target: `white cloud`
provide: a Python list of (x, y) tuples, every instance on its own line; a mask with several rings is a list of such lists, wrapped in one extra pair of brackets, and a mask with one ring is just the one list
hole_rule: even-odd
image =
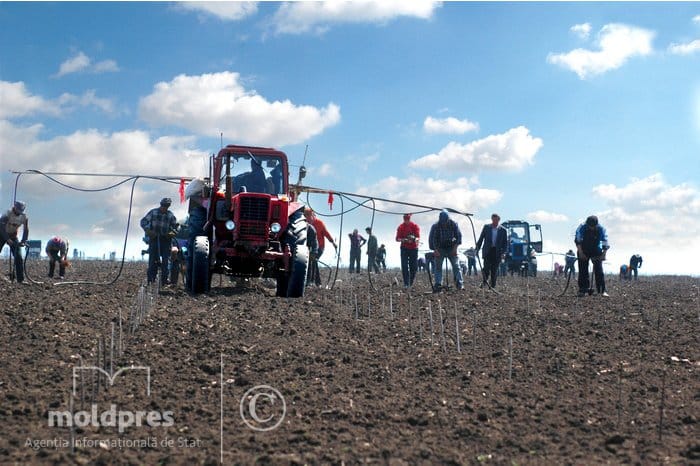
[[(0, 119), (0, 159), (7, 162), (4, 167), (9, 170), (36, 169), (41, 171), (186, 176), (203, 176), (206, 172), (207, 152), (194, 148), (194, 137), (164, 137), (153, 139), (148, 133), (141, 131), (126, 131), (107, 133), (94, 130), (77, 131), (73, 133), (46, 139), (41, 139), (42, 125), (23, 127)], [(56, 225), (67, 223), (70, 227), (64, 234), (72, 239), (81, 239), (82, 243), (107, 238), (116, 239), (117, 244), (123, 234), (129, 209), (131, 181), (116, 189), (99, 193), (81, 193), (61, 187), (38, 175), (24, 175), (19, 186), (19, 198), (27, 202), (32, 226), (32, 236), (40, 238), (55, 234)], [(173, 209), (181, 220), (186, 214), (185, 207), (177, 202), (179, 186), (156, 181), (139, 180), (135, 188), (130, 235), (137, 243), (142, 234), (137, 222), (148, 210), (156, 206), (160, 198), (167, 196), (174, 199)], [(92, 189), (116, 183), (120, 179), (97, 177), (60, 176), (60, 180), (69, 184)], [(71, 205), (68, 211), (61, 211), (60, 205)]]
[(697, 24), (700, 24), (700, 15), (697, 15), (692, 18), (692, 21)]
[(666, 265), (657, 269), (669, 273), (697, 273), (688, 259), (697, 255), (700, 239), (697, 234), (700, 229), (700, 190), (696, 187), (686, 183), (671, 185), (658, 173), (642, 179), (632, 179), (627, 185), (619, 187), (613, 184), (601, 185), (593, 187), (593, 193), (606, 202), (609, 209), (599, 215), (602, 224), (607, 228), (612, 246), (620, 251), (611, 256), (620, 264), (625, 263), (633, 252), (638, 252), (645, 256), (654, 251), (658, 252), (658, 261), (665, 261)]
[(91, 58), (89, 57), (80, 50), (77, 54), (60, 64), (59, 70), (53, 77), (61, 77), (70, 74), (79, 72), (102, 73), (119, 71), (119, 68), (115, 60), (103, 60), (93, 65)]
[(436, 169), (444, 169), (458, 171), (469, 171), (489, 169), (500, 170), (518, 170), (533, 163), (535, 155), (543, 145), (542, 139), (533, 137), (525, 126), (519, 126), (501, 134), (493, 135), (465, 144), (451, 142), (436, 154), (430, 154), (409, 162), (409, 167), (413, 168)]
[(426, 132), (436, 134), (436, 133), (451, 134), (463, 134), (470, 131), (478, 131), (479, 127), (477, 123), (472, 122), (466, 119), (462, 120), (453, 117), (441, 118), (436, 118), (429, 116), (424, 119), (423, 127)]
[(571, 32), (575, 34), (582, 39), (586, 39), (590, 36), (591, 27), (590, 23), (585, 23), (581, 24), (576, 24), (570, 28)]
[(599, 33), (597, 43), (599, 50), (576, 49), (569, 52), (560, 54), (550, 53), (547, 58), (548, 63), (559, 65), (576, 73), (580, 79), (585, 79), (620, 67), (633, 57), (638, 56), (646, 56), (652, 52), (652, 41), (656, 33), (652, 31), (622, 24), (606, 24)]
[(345, 23), (373, 23), (384, 24), (395, 18), (404, 16), (425, 19), (431, 18), (435, 9), (441, 6), (441, 2), (430, 0), (416, 0), (412, 1), (398, 0), (389, 0), (375, 1), (358, 0), (354, 1), (306, 2), (287, 2), (282, 4), (272, 19), (272, 25), (275, 33), (279, 34), (324, 33), (332, 24)]
[(0, 102), (3, 102), (0, 106), (0, 119), (15, 118), (41, 113), (56, 115), (60, 113), (59, 106), (54, 102), (48, 101), (42, 97), (30, 94), (23, 82), (14, 82), (0, 81)]
[(108, 60), (104, 60), (99, 62), (94, 65), (93, 70), (96, 73), (115, 72), (120, 71), (116, 61), (110, 59)]
[(673, 43), (668, 47), (668, 51), (673, 54), (680, 55), (688, 55), (700, 51), (700, 40), (695, 40), (688, 43), (676, 44), (678, 43)]
[(566, 222), (569, 220), (567, 216), (563, 214), (554, 213), (542, 210), (536, 210), (538, 211), (531, 212), (527, 214), (527, 218), (532, 221), (542, 223), (553, 223)]
[(340, 108), (332, 102), (320, 109), (309, 105), (296, 105), (288, 100), (271, 102), (252, 90), (247, 90), (241, 85), (238, 73), (222, 72), (195, 76), (179, 75), (169, 82), (161, 82), (155, 85), (153, 93), (140, 100), (139, 111), (142, 119), (154, 126), (175, 125), (203, 135), (216, 136), (223, 132), (227, 139), (244, 143), (282, 146), (301, 142), (318, 134), (340, 121)]
[(0, 81), (0, 115), (0, 119), (11, 119), (41, 114), (56, 116), (72, 111), (77, 107), (95, 107), (106, 113), (111, 113), (115, 111), (113, 102), (109, 99), (97, 97), (95, 90), (88, 90), (81, 96), (65, 93), (56, 99), (47, 99), (30, 93), (23, 82), (14, 82)]
[[(470, 213), (489, 206), (499, 201), (503, 194), (496, 190), (480, 188), (471, 188), (475, 180), (464, 177), (454, 180), (449, 180), (412, 176), (402, 179), (391, 176), (381, 180), (370, 186), (360, 187), (358, 193), (389, 199), (395, 199), (409, 203), (440, 208), (445, 207), (456, 209), (457, 211)], [(397, 205), (385, 205), (391, 210), (396, 210)]]
[(323, 177), (331, 175), (333, 172), (333, 167), (331, 164), (327, 163), (323, 163), (318, 169), (318, 175)]
[(200, 12), (216, 17), (221, 20), (228, 21), (237, 21), (253, 15), (257, 12), (257, 2), (249, 1), (242, 1), (238, 2), (230, 1), (219, 1), (209, 2), (205, 1), (199, 2), (178, 2), (177, 7), (184, 10)]

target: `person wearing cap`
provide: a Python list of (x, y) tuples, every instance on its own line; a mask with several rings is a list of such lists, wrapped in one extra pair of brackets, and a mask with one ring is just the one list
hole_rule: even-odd
[(349, 273), (360, 273), (361, 265), (361, 247), (366, 243), (366, 239), (360, 235), (357, 229), (353, 229), (353, 233), (349, 234), (348, 235), (350, 239), (350, 260)]
[(310, 207), (304, 207), (304, 215), (308, 224), (313, 225), (316, 232), (318, 244), (317, 253), (315, 257), (310, 257), (307, 282), (315, 284), (317, 286), (322, 286), (321, 277), (318, 262), (324, 251), (326, 238), (332, 244), (337, 252), (337, 246), (333, 238), (330, 234), (325, 224), (315, 213)]
[(488, 283), (490, 278), (490, 287), (495, 289), (500, 263), (504, 260), (507, 249), (507, 230), (499, 224), (500, 218), (499, 214), (493, 213), (491, 217), (491, 223), (483, 226), (482, 231), (476, 245), (476, 249), (479, 250), (483, 243), (482, 255), (484, 262), (482, 273), (482, 287)]
[(457, 289), (463, 289), (463, 279), (457, 256), (457, 249), (462, 241), (462, 237), (461, 232), (456, 222), (449, 218), (449, 214), (446, 210), (440, 211), (438, 222), (432, 225), (429, 235), (429, 248), (434, 252), (435, 262), (435, 276), (434, 291), (439, 291), (442, 287), (442, 265), (444, 259), (448, 259), (451, 265)]
[(67, 256), (69, 248), (69, 240), (55, 236), (48, 241), (46, 245), (45, 251), (49, 259), (49, 268), (48, 277), (53, 279), (56, 262), (59, 262), (59, 279), (64, 279), (65, 275), (66, 267), (69, 263), (68, 262)]
[(378, 241), (376, 236), (372, 234), (372, 230), (371, 227), (367, 227), (365, 230), (368, 235), (367, 245), (368, 265), (368, 270), (371, 274), (372, 269), (377, 273), (379, 273), (379, 268), (377, 263), (377, 259)]
[(401, 265), (404, 287), (409, 289), (413, 284), (416, 276), (417, 266), (418, 249), (420, 238), (420, 229), (418, 225), (411, 221), (411, 213), (403, 214), (403, 222), (398, 226), (395, 240), (401, 244), (400, 249)]
[[(29, 231), (28, 224), (28, 218), (25, 212), (26, 204), (21, 201), (16, 201), (10, 209), (0, 217), (0, 251), (6, 243), (10, 247), (10, 251), (14, 258), (15, 262), (15, 275), (18, 283), (24, 283), (24, 268), (23, 259), (21, 253), (21, 247), (24, 247), (28, 238)], [(18, 234), (19, 228), (23, 228), (22, 239), (18, 241)]]
[(168, 265), (171, 252), (171, 240), (177, 233), (178, 225), (176, 217), (169, 209), (172, 203), (171, 198), (163, 198), (160, 202), (160, 206), (151, 210), (141, 219), (140, 224), (143, 229), (148, 240), (149, 265), (147, 275), (148, 284), (154, 282), (157, 274), (158, 262), (160, 259), (161, 275), (161, 285), (166, 285), (168, 278)]
[(606, 290), (604, 278), (603, 265), (609, 245), (606, 229), (599, 222), (597, 216), (592, 215), (587, 218), (585, 222), (579, 225), (575, 234), (575, 243), (577, 247), (577, 252), (579, 271), (578, 283), (579, 289), (578, 297), (581, 297), (587, 294), (592, 294), (594, 290), (590, 287), (589, 270), (588, 272), (589, 261), (593, 261), (593, 271), (596, 283), (596, 291), (600, 294), (605, 297), (609, 296)]

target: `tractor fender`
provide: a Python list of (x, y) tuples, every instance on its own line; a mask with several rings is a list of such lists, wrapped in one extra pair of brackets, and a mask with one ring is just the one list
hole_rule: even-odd
[(289, 203), (288, 212), (288, 217), (291, 217), (292, 215), (300, 210), (302, 210), (306, 207), (303, 203), (296, 201), (292, 201)]

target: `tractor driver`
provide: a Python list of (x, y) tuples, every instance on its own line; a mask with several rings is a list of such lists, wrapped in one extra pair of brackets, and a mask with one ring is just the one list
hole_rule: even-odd
[(245, 187), (245, 192), (266, 193), (268, 192), (268, 185), (264, 170), (263, 170), (261, 161), (251, 156), (250, 164), (251, 170), (248, 172), (242, 173), (234, 178), (234, 183), (235, 189), (241, 192), (242, 188)]

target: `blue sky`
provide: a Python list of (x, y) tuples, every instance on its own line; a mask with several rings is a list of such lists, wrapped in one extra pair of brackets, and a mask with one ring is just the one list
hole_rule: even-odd
[[(2, 208), (11, 204), (14, 179), (7, 171), (27, 169), (202, 176), (207, 154), (218, 151), (221, 131), (225, 142), (280, 147), (294, 165), (300, 165), (307, 144), (307, 185), (451, 208), (473, 213), (477, 229), (496, 211), (505, 219), (525, 219), (543, 224), (545, 250), (563, 253), (573, 245), (573, 230), (587, 215), (597, 214), (610, 233), (609, 270), (614, 270), (636, 252), (644, 257), (643, 273), (697, 273), (691, 260), (700, 248), (700, 6), (691, 2), (481, 3), (406, 1), (354, 2), (107, 3), (0, 3), (0, 155)], [(31, 236), (44, 241), (58, 233), (92, 256), (120, 249), (128, 211), (129, 188), (89, 195), (64, 190), (35, 175), (21, 178), (19, 198), (28, 202)], [(165, 194), (177, 199), (176, 186), (140, 181), (134, 194), (134, 223)], [(380, 241), (388, 246), (390, 263), (396, 264), (399, 249), (393, 239), (399, 216), (377, 215), (374, 224)], [(345, 217), (344, 227), (365, 229), (372, 213), (361, 209)], [(139, 254), (141, 233), (136, 225), (131, 229), (127, 256)], [(426, 236), (438, 213), (415, 216)], [(67, 181), (93, 188), (113, 180), (80, 178)], [(325, 196), (311, 196), (311, 205), (328, 214)], [(466, 245), (473, 244), (470, 224), (461, 218)], [(339, 218), (326, 221), (337, 237)], [(185, 206), (177, 205), (174, 213), (184, 219)]]

